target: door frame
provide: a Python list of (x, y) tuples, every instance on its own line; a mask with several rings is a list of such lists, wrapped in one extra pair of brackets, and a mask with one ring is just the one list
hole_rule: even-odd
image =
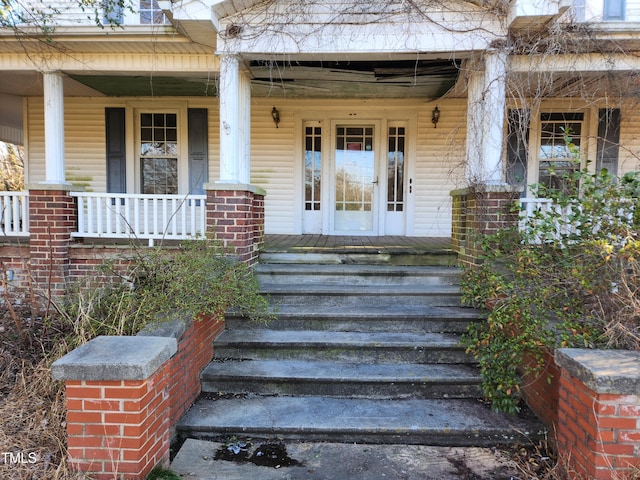
[[(415, 208), (417, 137), (417, 110), (413, 108), (401, 108), (391, 112), (384, 110), (360, 111), (346, 110), (332, 111), (298, 111), (295, 115), (295, 161), (294, 172), (296, 184), (293, 212), (296, 220), (295, 229), (298, 234), (309, 233), (326, 235), (377, 236), (386, 235), (387, 197), (386, 169), (388, 144), (388, 131), (390, 124), (404, 123), (406, 129), (405, 150), (405, 179), (404, 196), (405, 200), (404, 223), (404, 236), (411, 236), (414, 232), (413, 221)], [(370, 124), (374, 126), (374, 142), (377, 149), (376, 168), (378, 179), (375, 195), (375, 203), (376, 214), (374, 218), (375, 232), (337, 231), (333, 228), (333, 214), (335, 195), (333, 179), (335, 158), (335, 127), (339, 125), (361, 125)], [(321, 207), (319, 228), (314, 231), (303, 231), (303, 223), (305, 191), (304, 144), (305, 127), (314, 123), (322, 128), (322, 136)]]

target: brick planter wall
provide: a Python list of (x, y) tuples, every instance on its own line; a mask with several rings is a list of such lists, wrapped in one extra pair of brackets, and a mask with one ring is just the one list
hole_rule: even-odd
[(575, 480), (621, 480), (634, 478), (634, 469), (640, 468), (640, 352), (572, 349), (559, 349), (555, 354), (556, 362), (560, 368), (557, 437), (557, 446), (560, 459), (568, 464), (568, 477)]
[[(536, 375), (526, 374), (522, 375), (522, 383), (521, 392), (523, 397), (527, 404), (536, 414), (550, 429), (552, 433), (549, 439), (553, 442), (556, 439), (554, 433), (556, 430), (558, 419), (558, 406), (560, 371), (556, 365), (553, 353), (547, 351), (544, 355), (545, 363), (544, 370)], [(523, 364), (533, 364), (532, 360), (525, 358)]]
[(72, 466), (79, 471), (88, 472), (96, 479), (128, 478), (133, 479), (144, 478), (155, 465), (168, 465), (170, 442), (175, 424), (200, 393), (199, 373), (213, 356), (213, 340), (224, 329), (224, 320), (205, 318), (195, 321), (176, 321), (161, 323), (134, 337), (97, 337), (52, 364), (52, 378), (66, 381), (67, 439), (69, 459)]

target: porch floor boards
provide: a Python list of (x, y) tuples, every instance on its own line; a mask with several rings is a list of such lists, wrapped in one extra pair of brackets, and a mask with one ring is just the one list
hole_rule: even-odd
[(451, 239), (447, 237), (416, 237), (394, 236), (339, 236), (317, 235), (295, 235), (269, 234), (264, 236), (264, 244), (262, 251), (268, 253), (393, 253), (417, 254), (424, 253), (439, 253), (452, 252), (451, 245)]

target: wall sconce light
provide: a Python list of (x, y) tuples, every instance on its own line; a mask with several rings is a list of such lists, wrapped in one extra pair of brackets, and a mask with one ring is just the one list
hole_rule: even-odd
[(277, 129), (280, 122), (280, 113), (278, 109), (274, 106), (271, 112), (271, 115), (274, 122), (276, 126)]
[(432, 112), (432, 123), (434, 124), (434, 128), (437, 128), (437, 124), (439, 120), (440, 116), (440, 111), (437, 106), (436, 106)]

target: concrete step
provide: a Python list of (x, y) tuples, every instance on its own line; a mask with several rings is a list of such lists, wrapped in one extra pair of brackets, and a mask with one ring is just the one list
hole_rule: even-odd
[(383, 444), (416, 444), (436, 446), (485, 446), (529, 442), (543, 437), (545, 433), (538, 421), (495, 413), (478, 401), (465, 399), (412, 399), (384, 400), (355, 398), (260, 396), (254, 397), (227, 399), (211, 399), (201, 398), (181, 420), (177, 427), (179, 434), (185, 437), (208, 438), (223, 438), (233, 436), (256, 438), (277, 438), (293, 440)]
[(453, 285), (424, 285), (420, 284), (406, 285), (355, 285), (342, 288), (338, 286), (321, 284), (279, 284), (263, 283), (260, 290), (268, 296), (273, 305), (277, 307), (284, 305), (304, 305), (318, 309), (329, 307), (356, 307), (365, 305), (369, 307), (386, 307), (392, 305), (417, 306), (461, 306), (459, 286)]
[(261, 458), (255, 453), (264, 445), (283, 445), (288, 459), (276, 468), (248, 461), (231, 461), (219, 458), (219, 451), (226, 452), (228, 445), (224, 442), (190, 439), (183, 444), (171, 465), (171, 470), (187, 480), (400, 480), (477, 480), (481, 479), (502, 480), (514, 480), (522, 477), (508, 450), (492, 448), (470, 447), (441, 447), (397, 444), (389, 445), (378, 445), (354, 443), (300, 442), (295, 441), (286, 443), (271, 439), (262, 440), (253, 438), (247, 453), (248, 458)]
[(425, 333), (429, 332), (452, 333), (464, 333), (471, 322), (480, 321), (486, 317), (476, 310), (463, 307), (442, 307), (427, 305), (402, 305), (371, 307), (365, 306), (309, 308), (305, 305), (280, 305), (277, 310), (277, 317), (265, 325), (251, 323), (244, 317), (232, 314), (226, 314), (227, 329), (232, 330), (241, 329), (302, 330), (312, 330), (366, 332), (392, 332)]
[(357, 265), (359, 264), (323, 265), (293, 264), (258, 264), (255, 271), (261, 283), (274, 284), (322, 284), (351, 286), (356, 285), (414, 285), (418, 283), (425, 285), (458, 285), (462, 270), (453, 267), (421, 266)]
[(318, 395), (348, 398), (478, 398), (480, 394), (479, 385), (481, 379), (476, 368), (465, 365), (386, 364), (342, 363), (329, 361), (267, 360), (254, 360), (250, 361), (235, 361), (213, 362), (202, 372), (202, 389), (206, 392), (244, 393), (270, 395)]
[(236, 329), (224, 331), (215, 341), (215, 358), (262, 359), (330, 360), (338, 362), (387, 363), (451, 363), (455, 364), (472, 363), (472, 359), (459, 344), (459, 336), (451, 334), (429, 333), (343, 332), (295, 330)]
[(355, 248), (351, 249), (340, 249), (340, 251), (328, 251), (324, 249), (309, 249), (305, 251), (295, 252), (286, 251), (280, 252), (272, 251), (260, 253), (259, 263), (280, 264), (308, 264), (341, 265), (348, 264), (405, 266), (409, 265), (434, 266), (455, 266), (457, 262), (457, 253), (448, 250), (428, 251), (414, 250), (410, 252), (403, 249), (396, 251), (392, 249)]

